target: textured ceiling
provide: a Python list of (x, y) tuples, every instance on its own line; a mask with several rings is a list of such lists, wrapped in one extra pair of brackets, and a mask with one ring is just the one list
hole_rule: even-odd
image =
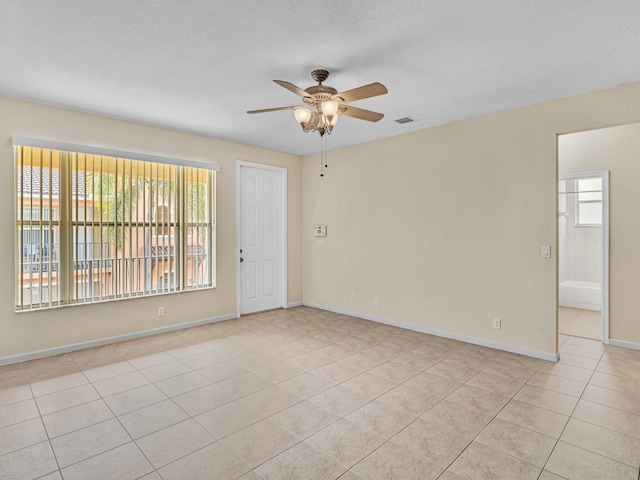
[[(384, 113), (386, 117), (376, 124), (342, 116), (329, 140), (329, 149), (376, 139), (492, 112), (640, 80), (640, 0), (401, 0), (252, 1), (238, 0), (108, 0), (3, 0), (0, 15), (0, 94), (177, 129), (298, 154), (316, 153), (320, 146), (319, 134), (303, 133), (289, 110), (248, 116), (246, 110), (300, 104), (298, 97), (271, 81), (283, 79), (304, 88), (315, 84), (308, 74), (315, 68), (329, 69), (331, 76), (325, 83), (343, 91), (373, 82), (381, 82), (389, 89), (388, 95), (354, 102), (355, 106)], [(409, 115), (420, 121), (400, 126), (393, 120)]]

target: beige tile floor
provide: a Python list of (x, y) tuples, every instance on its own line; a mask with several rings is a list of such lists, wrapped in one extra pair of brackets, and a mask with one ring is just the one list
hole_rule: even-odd
[(559, 332), (562, 334), (592, 339), (598, 340), (602, 340), (602, 313), (598, 311), (587, 310), (567, 307), (559, 307), (558, 315), (559, 327)]
[(637, 480), (640, 461), (640, 352), (607, 346), (592, 340), (560, 335), (562, 360), (557, 364), (304, 307), (263, 313), (238, 319), (0, 368), (0, 479), (22, 479), (269, 480), (273, 479), (410, 480), (526, 480), (530, 479)]

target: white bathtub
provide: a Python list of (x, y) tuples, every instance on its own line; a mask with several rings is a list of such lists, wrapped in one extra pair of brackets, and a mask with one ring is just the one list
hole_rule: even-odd
[(601, 311), (602, 309), (602, 288), (600, 283), (576, 281), (567, 280), (559, 284), (559, 305), (562, 306)]

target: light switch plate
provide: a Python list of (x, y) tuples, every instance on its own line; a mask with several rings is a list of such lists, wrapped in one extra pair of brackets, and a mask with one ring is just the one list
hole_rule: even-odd
[(541, 245), (541, 257), (544, 258), (550, 258), (551, 256), (551, 246), (547, 245), (543, 245), (542, 247)]

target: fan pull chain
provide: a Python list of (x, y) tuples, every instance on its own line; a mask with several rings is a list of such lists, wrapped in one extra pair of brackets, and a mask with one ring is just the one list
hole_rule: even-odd
[(323, 158), (324, 154), (323, 145), (323, 137), (321, 134), (320, 138), (321, 140), (320, 163), (320, 177), (323, 177), (324, 175), (323, 170), (324, 166), (324, 162)]
[(325, 136), (323, 136), (324, 146), (324, 167), (327, 168), (328, 166), (328, 162), (327, 143), (327, 137)]
[(327, 140), (323, 133), (320, 137), (321, 142), (320, 161), (320, 176), (324, 178), (324, 168), (328, 168), (327, 142)]

